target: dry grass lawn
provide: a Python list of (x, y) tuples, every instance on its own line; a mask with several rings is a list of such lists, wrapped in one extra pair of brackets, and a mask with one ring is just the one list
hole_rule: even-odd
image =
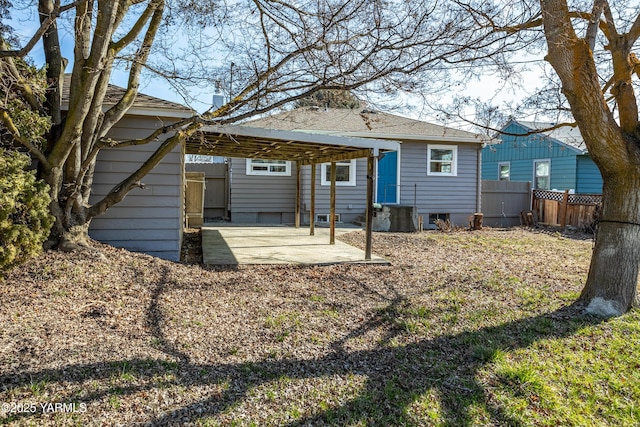
[[(580, 418), (561, 409), (569, 399), (593, 399), (593, 408), (580, 409), (587, 426), (640, 422), (638, 365), (630, 366), (636, 358), (625, 359), (618, 369), (628, 375), (617, 389), (600, 379), (591, 398), (578, 388), (573, 397), (570, 385), (557, 385), (550, 366), (557, 345), (564, 349), (577, 336), (586, 336), (571, 353), (595, 354), (584, 343), (597, 343), (616, 333), (625, 320), (602, 322), (577, 315), (566, 307), (576, 298), (586, 276), (592, 242), (517, 229), (473, 232), (402, 234), (374, 234), (374, 253), (387, 257), (392, 265), (345, 265), (314, 267), (256, 266), (229, 269), (174, 263), (101, 245), (105, 261), (86, 255), (49, 252), (9, 273), (0, 285), (0, 424), (21, 425), (554, 425), (580, 424)], [(612, 404), (602, 396), (618, 395), (625, 418), (599, 407)], [(342, 238), (357, 246), (364, 246), (363, 232), (353, 232)], [(638, 340), (639, 331), (624, 332)], [(558, 373), (565, 362), (557, 359)], [(630, 347), (637, 354), (639, 342)]]

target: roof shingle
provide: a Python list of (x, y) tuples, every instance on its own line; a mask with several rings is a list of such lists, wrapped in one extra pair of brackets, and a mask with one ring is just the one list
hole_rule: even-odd
[(243, 123), (247, 126), (283, 130), (330, 133), (363, 137), (406, 139), (406, 137), (431, 139), (440, 137), (445, 138), (459, 138), (465, 140), (476, 140), (483, 143), (487, 137), (473, 133), (378, 111), (311, 107), (302, 107), (292, 110)]
[[(192, 109), (178, 103), (159, 98), (149, 95), (138, 93), (131, 108), (135, 109), (150, 110), (165, 110), (178, 111), (182, 113), (195, 113)], [(109, 106), (114, 105), (120, 100), (125, 93), (125, 89), (117, 85), (109, 84), (104, 100), (104, 104)], [(65, 74), (63, 89), (62, 94), (62, 99), (64, 103), (68, 103), (69, 99), (70, 90), (71, 74)]]
[(540, 133), (556, 140), (562, 143), (585, 153), (588, 151), (578, 127), (566, 126), (561, 127), (551, 130), (543, 130), (554, 126), (554, 123), (545, 122), (523, 121), (516, 121), (521, 125), (533, 131), (541, 130)]

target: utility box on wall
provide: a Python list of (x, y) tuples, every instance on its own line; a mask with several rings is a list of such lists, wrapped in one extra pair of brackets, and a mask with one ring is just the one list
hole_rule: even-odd
[(390, 218), (391, 222), (389, 231), (396, 232), (415, 232), (418, 230), (417, 223), (417, 212), (415, 207), (410, 206), (390, 205)]
[(417, 217), (416, 209), (412, 206), (385, 205), (374, 211), (373, 226), (373, 231), (407, 232), (414, 232), (418, 230)]

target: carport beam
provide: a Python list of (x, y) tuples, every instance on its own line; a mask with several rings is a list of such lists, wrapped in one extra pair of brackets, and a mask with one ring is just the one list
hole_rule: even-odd
[(371, 152), (367, 159), (367, 187), (366, 204), (367, 202), (366, 211), (366, 221), (365, 230), (366, 234), (365, 255), (365, 260), (367, 261), (371, 260), (372, 254), (372, 230), (373, 208), (373, 185), (374, 163), (374, 158)]

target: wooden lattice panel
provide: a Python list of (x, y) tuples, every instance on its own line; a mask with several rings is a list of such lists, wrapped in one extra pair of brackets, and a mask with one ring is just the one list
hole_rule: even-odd
[(562, 192), (546, 190), (533, 190), (533, 209), (538, 215), (540, 223), (551, 225), (569, 225), (581, 228), (586, 228), (591, 227), (597, 215), (597, 211), (602, 203), (602, 196), (599, 194), (569, 194), (567, 190)]
[(563, 199), (564, 192), (560, 192), (548, 190), (533, 190), (533, 194), (535, 199), (549, 200), (562, 201)]
[(602, 202), (602, 195), (598, 194), (570, 194), (568, 198), (568, 203), (572, 204), (591, 205), (600, 205)]

